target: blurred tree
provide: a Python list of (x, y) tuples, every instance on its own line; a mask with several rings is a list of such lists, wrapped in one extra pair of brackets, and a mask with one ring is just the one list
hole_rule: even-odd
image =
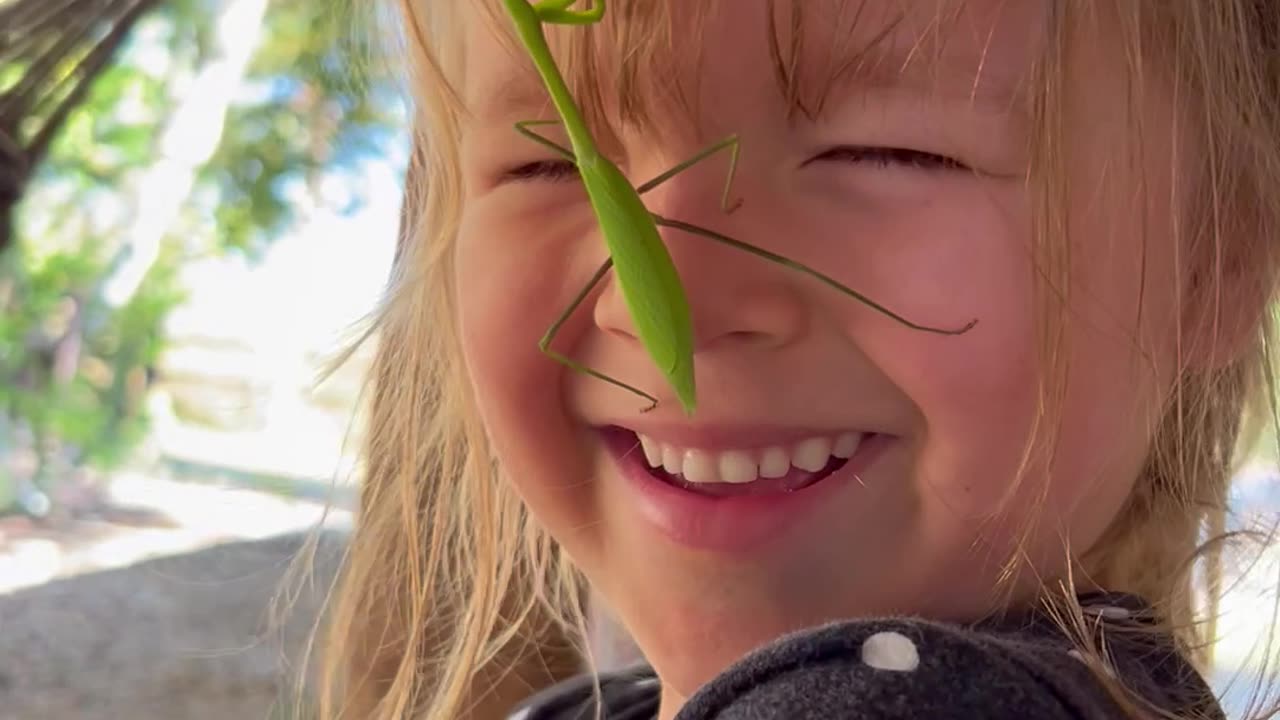
[[(163, 341), (164, 319), (183, 297), (175, 278), (182, 263), (209, 253), (242, 252), (255, 257), (311, 203), (337, 203), (350, 211), (362, 203), (358, 189), (319, 181), (370, 156), (386, 153), (403, 125), (396, 85), (361, 66), (358, 74), (348, 62), (351, 25), (331, 5), (303, 0), (169, 0), (138, 21), (116, 60), (96, 78), (50, 143), (44, 161), (34, 172), (15, 221), (15, 245), (0, 257), (0, 476), (0, 509), (16, 500), (30, 512), (46, 512), (49, 504), (39, 487), (81, 465), (107, 469), (126, 459), (146, 429), (144, 394)], [(6, 79), (22, 75), (0, 48), (0, 93)], [(0, 19), (9, 7), (0, 0)]]
[(52, 139), (101, 71), (106, 68), (138, 19), (158, 4), (159, 0), (98, 0), (59, 2), (44, 0), (0, 0), (0, 91), (0, 251), (11, 242), (11, 212), (34, 168), (42, 161)]

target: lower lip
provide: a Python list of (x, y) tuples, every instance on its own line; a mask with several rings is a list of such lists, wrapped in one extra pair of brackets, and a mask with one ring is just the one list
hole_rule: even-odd
[(673, 541), (692, 549), (729, 554), (750, 552), (763, 544), (773, 542), (810, 518), (815, 511), (852, 483), (861, 484), (859, 476), (883, 451), (892, 437), (876, 434), (865, 438), (852, 458), (831, 474), (804, 488), (793, 491), (749, 495), (711, 496), (686, 490), (659, 479), (649, 472), (648, 465), (638, 447), (621, 447), (616, 443), (609, 444), (609, 450), (628, 486), (635, 491), (637, 508), (642, 516)]

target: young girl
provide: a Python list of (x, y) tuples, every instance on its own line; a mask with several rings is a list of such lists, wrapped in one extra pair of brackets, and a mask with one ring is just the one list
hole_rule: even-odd
[[(557, 117), (500, 1), (397, 3), (420, 136), (399, 270), (381, 321), (362, 512), (328, 638), (322, 718), (658, 718), (1222, 718), (1205, 681), (1215, 576), (1203, 594), (1193, 584), (1205, 528), (1218, 526), (1234, 464), (1266, 392), (1268, 316), (1280, 260), (1272, 229), (1280, 226), (1280, 4), (1271, 0), (1136, 2), (1129, 0), (614, 0), (598, 25), (547, 27), (557, 56), (600, 144), (637, 186), (731, 132), (742, 139), (732, 214), (719, 207), (728, 158), (703, 162), (643, 195), (652, 212), (712, 229), (815, 267), (918, 324), (974, 328), (958, 336), (915, 331), (793, 270), (689, 233), (663, 230), (693, 310), (698, 412), (687, 417), (644, 352), (615, 281), (609, 275), (559, 332), (553, 349), (660, 398), (650, 413), (643, 399), (551, 360), (537, 343), (607, 255), (574, 164), (514, 131), (513, 122)], [(645, 655), (639, 670), (593, 676), (585, 648), (585, 598), (606, 602)], [(564, 132), (545, 125), (538, 131), (563, 144)]]

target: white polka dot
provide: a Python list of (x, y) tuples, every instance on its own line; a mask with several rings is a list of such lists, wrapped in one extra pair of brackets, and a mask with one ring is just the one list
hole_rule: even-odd
[(881, 632), (868, 637), (864, 642), (861, 649), (861, 660), (867, 665), (876, 669), (909, 672), (915, 670), (919, 663), (918, 652), (913, 642), (902, 634), (895, 632)]
[(1101, 606), (1099, 607), (1086, 608), (1086, 612), (1097, 615), (1110, 620), (1125, 620), (1130, 618), (1130, 612), (1126, 609), (1122, 607), (1110, 606)]

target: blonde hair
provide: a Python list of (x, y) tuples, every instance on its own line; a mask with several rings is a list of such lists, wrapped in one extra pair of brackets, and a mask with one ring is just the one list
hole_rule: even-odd
[[(379, 313), (360, 515), (326, 632), (320, 676), (320, 718), (503, 718), (507, 703), (579, 670), (586, 653), (584, 611), (585, 582), (500, 479), (472, 400), (456, 336), (451, 248), (462, 203), (457, 148), (465, 112), (458, 94), (461, 44), (456, 2), (397, 0), (395, 21), (414, 99), (417, 137), (406, 197), (402, 244), (386, 303)], [(1198, 621), (1194, 566), (1205, 566), (1209, 617), (1216, 609), (1229, 485), (1238, 460), (1274, 410), (1269, 351), (1272, 329), (1264, 308), (1272, 298), (1280, 261), (1269, 233), (1280, 221), (1280, 2), (1257, 0), (1172, 0), (1161, 2), (1058, 0), (1051, 2), (1048, 51), (1036, 67), (1030, 109), (1037, 125), (1029, 177), (1037, 211), (1041, 354), (1045, 373), (1040, 434), (1052, 437), (1053, 419), (1065, 391), (1063, 313), (1069, 287), (1063, 132), (1065, 60), (1072, 52), (1068, 30), (1079, 22), (1116, 22), (1133, 100), (1154, 80), (1188, 109), (1181, 132), (1200, 153), (1188, 157), (1176, 245), (1188, 252), (1193, 274), (1182, 281), (1186, 293), (1208, 303), (1240, 292), (1259, 309), (1243, 351), (1214, 367), (1179, 367), (1178, 380), (1137, 486), (1107, 533), (1079, 561), (1093, 582), (1112, 590), (1135, 592), (1156, 603), (1182, 648), (1205, 668), (1213, 628)], [(644, 98), (656, 92), (679, 35), (698, 37), (684, 15), (677, 34), (670, 1), (614, 1), (603, 24), (555, 37), (574, 90), (592, 122), (605, 128), (609, 109), (633, 122), (647, 122)], [(1067, 579), (1045, 584), (1044, 598), (1103, 670), (1102, 652), (1091, 642)], [(798, 111), (814, 113), (822, 95), (795, 82), (796, 47), (774, 46), (778, 78)], [(1137, 716), (1141, 707), (1101, 672), (1097, 674)], [(802, 3), (795, 3), (785, 23), (798, 30)], [(609, 82), (597, 82), (606, 54), (609, 49)]]

